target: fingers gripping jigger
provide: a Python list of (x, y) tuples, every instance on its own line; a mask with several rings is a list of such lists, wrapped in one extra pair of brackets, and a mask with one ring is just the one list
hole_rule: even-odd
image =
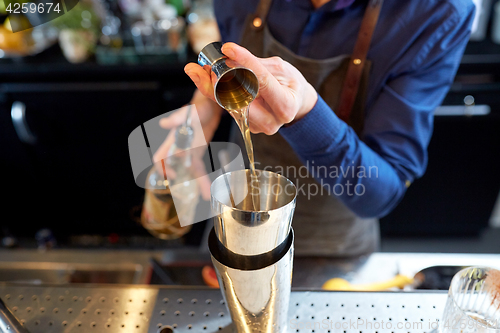
[(214, 95), (217, 102), (221, 107), (229, 111), (234, 110), (239, 110), (249, 105), (256, 97), (258, 93), (259, 87), (258, 79), (252, 70), (244, 67), (229, 67), (226, 62), (228, 58), (222, 53), (221, 49), (223, 44), (220, 42), (215, 42), (205, 46), (201, 51), (198, 57), (198, 63), (202, 66), (209, 65), (218, 78), (214, 86)]

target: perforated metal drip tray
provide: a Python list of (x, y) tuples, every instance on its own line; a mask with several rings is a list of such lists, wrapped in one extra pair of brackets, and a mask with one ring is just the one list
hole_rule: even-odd
[[(118, 332), (157, 333), (167, 326), (171, 327), (174, 332), (219, 332), (223, 333), (232, 332), (231, 320), (219, 290), (212, 289), (156, 287), (142, 286), (28, 286), (8, 284), (0, 284), (0, 295), (7, 305), (32, 333), (87, 332)], [(322, 292), (292, 291), (289, 313), (289, 332), (344, 332), (348, 333), (385, 332), (429, 332), (433, 330), (444, 309), (447, 293), (351, 292)]]

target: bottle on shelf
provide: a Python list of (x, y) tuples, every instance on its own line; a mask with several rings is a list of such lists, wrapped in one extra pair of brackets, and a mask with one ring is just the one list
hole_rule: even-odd
[(188, 25), (187, 28), (187, 33), (189, 41), (193, 50), (196, 54), (200, 53), (204, 46), (212, 42), (219, 41), (221, 40), (220, 32), (216, 20), (213, 7), (213, 0), (198, 0), (193, 1), (192, 5), (186, 16)]

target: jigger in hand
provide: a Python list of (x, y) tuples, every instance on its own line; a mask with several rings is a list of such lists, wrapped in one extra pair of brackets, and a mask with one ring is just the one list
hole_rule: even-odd
[(198, 57), (198, 62), (200, 66), (209, 65), (218, 78), (214, 86), (214, 95), (217, 102), (221, 107), (229, 111), (236, 110), (240, 110), (247, 106), (256, 98), (259, 89), (259, 85), (257, 77), (250, 69), (243, 67), (231, 67), (226, 64), (227, 57), (222, 53), (221, 48), (223, 44), (220, 42), (214, 42), (205, 46), (201, 51)]

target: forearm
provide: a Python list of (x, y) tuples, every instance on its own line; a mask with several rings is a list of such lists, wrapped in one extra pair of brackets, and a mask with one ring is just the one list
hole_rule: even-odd
[(279, 131), (308, 168), (312, 176), (333, 195), (337, 196), (341, 201), (355, 213), (362, 217), (372, 217), (385, 215), (393, 209), (401, 199), (405, 192), (405, 175), (360, 140), (351, 128), (344, 122), (340, 120), (320, 97), (315, 107), (301, 120)]

